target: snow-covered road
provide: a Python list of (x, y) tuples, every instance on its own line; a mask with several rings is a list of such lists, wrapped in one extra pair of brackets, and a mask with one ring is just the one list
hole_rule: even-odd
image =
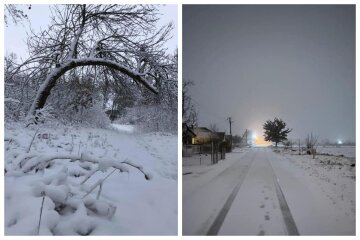
[(253, 148), (242, 154), (236, 153), (228, 154), (226, 160), (218, 166), (212, 166), (202, 174), (196, 173), (183, 175), (183, 235), (351, 235), (355, 234), (355, 223), (354, 214), (349, 214), (343, 209), (341, 204), (336, 204), (326, 197), (329, 193), (324, 191), (317, 180), (305, 174), (303, 170), (281, 155), (275, 153), (269, 148)]

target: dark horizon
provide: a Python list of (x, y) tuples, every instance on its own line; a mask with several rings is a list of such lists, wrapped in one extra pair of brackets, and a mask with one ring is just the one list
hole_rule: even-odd
[(311, 132), (321, 139), (349, 141), (355, 141), (355, 5), (183, 5), (183, 77), (194, 82), (190, 92), (195, 106), (199, 113), (199, 125), (207, 127), (211, 124), (216, 124), (221, 131), (229, 132), (228, 116), (234, 120), (232, 128), (234, 134), (242, 134), (246, 128), (255, 131), (258, 135), (262, 135), (262, 124), (267, 120), (280, 116), (293, 130), (289, 135), (290, 139), (303, 139)]

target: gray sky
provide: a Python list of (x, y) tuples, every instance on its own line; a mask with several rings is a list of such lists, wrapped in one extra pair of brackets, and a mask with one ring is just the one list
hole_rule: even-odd
[(266, 120), (281, 117), (293, 131), (288, 137), (295, 139), (305, 137), (307, 133), (313, 132), (321, 139), (340, 140), (355, 140), (355, 5), (324, 5), (320, 6), (312, 5), (212, 5), (184, 5), (183, 10), (183, 78), (194, 81), (191, 91), (194, 104), (199, 112), (200, 125), (206, 126), (215, 122), (220, 129), (229, 132), (229, 125), (225, 118), (230, 116), (233, 120), (233, 134), (240, 134), (247, 128), (253, 130), (259, 135), (263, 135), (262, 125)]
[[(29, 22), (25, 21), (21, 24), (16, 25), (9, 19), (8, 27), (5, 27), (5, 54), (8, 54), (12, 52), (16, 53), (19, 57), (28, 58), (26, 43), (27, 32), (29, 31), (29, 26), (37, 32), (41, 28), (45, 28), (50, 22), (50, 14), (49, 5), (37, 4), (32, 4), (31, 10), (29, 10), (27, 5), (18, 5), (19, 9), (23, 10), (25, 14), (27, 14), (29, 18)], [(160, 5), (160, 14), (162, 14), (161, 18), (159, 22), (159, 27), (173, 21), (175, 27), (172, 33), (173, 37), (171, 40), (169, 40), (166, 46), (169, 52), (173, 53), (178, 46), (177, 42), (178, 36), (177, 9), (177, 5), (173, 4), (167, 5)]]

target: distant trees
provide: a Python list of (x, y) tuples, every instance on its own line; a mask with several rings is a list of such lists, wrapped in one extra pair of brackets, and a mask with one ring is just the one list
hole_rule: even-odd
[(286, 124), (282, 119), (276, 118), (273, 121), (269, 120), (268, 120), (264, 123), (263, 127), (265, 131), (264, 135), (265, 139), (265, 141), (270, 141), (275, 142), (276, 148), (278, 144), (278, 143), (283, 141), (287, 140), (287, 136), (292, 130), (293, 129), (286, 128)]
[(283, 142), (285, 149), (292, 149), (294, 142), (291, 140), (287, 140), (283, 141)]

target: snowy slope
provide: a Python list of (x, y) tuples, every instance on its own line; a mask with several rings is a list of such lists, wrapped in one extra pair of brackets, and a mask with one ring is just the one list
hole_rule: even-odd
[[(5, 127), (5, 165), (7, 172), (5, 176), (5, 235), (37, 235), (40, 211), (44, 197), (44, 204), (39, 235), (177, 235), (177, 136), (161, 133), (150, 133), (144, 134), (134, 131), (129, 131), (130, 128), (92, 129), (58, 126), (46, 127), (42, 126), (36, 134), (36, 127), (26, 129), (19, 125), (8, 123)], [(32, 166), (31, 163), (51, 155), (75, 156), (73, 160), (67, 159), (57, 159), (45, 164)], [(99, 187), (96, 183), (107, 176), (104, 182), (98, 199)], [(120, 172), (108, 164), (116, 163), (125, 172)], [(85, 183), (80, 184), (90, 172), (96, 172)], [(28, 154), (26, 153), (34, 133), (35, 137)], [(118, 164), (123, 161), (136, 165), (138, 169), (126, 164)], [(142, 171), (152, 177), (149, 181), (144, 178)], [(89, 162), (83, 159), (99, 160), (100, 164)], [(30, 171), (24, 174), (24, 170), (26, 166), (31, 166)], [(76, 160), (76, 156), (82, 156), (83, 161)], [(18, 165), (23, 158), (22, 167)], [(96, 186), (94, 190), (90, 192), (92, 186)], [(96, 171), (98, 166), (101, 171)]]

